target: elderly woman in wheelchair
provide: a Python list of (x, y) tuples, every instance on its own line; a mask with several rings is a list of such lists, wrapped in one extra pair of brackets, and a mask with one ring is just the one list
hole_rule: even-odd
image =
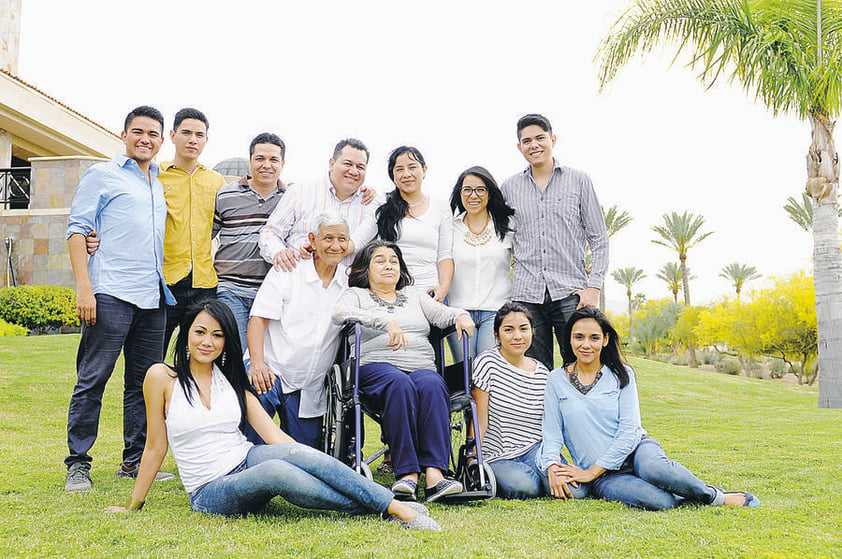
[(434, 351), (428, 340), (431, 324), (441, 328), (455, 325), (459, 336), (473, 336), (474, 325), (466, 311), (447, 307), (414, 286), (399, 248), (395, 243), (375, 239), (359, 252), (352, 265), (349, 277), (349, 290), (340, 298), (333, 320), (338, 323), (356, 319), (361, 324), (360, 391), (381, 410), (383, 437), (390, 447), (396, 481), (391, 488), (397, 499), (417, 500), (419, 473), (425, 473), (425, 498), (429, 502), (464, 491), (461, 482), (445, 478), (450, 454), (449, 395), (444, 379), (435, 371)]

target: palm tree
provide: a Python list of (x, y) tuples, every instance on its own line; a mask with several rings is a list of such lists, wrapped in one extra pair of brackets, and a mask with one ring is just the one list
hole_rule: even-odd
[(666, 282), (669, 290), (673, 295), (675, 304), (678, 304), (678, 293), (682, 288), (683, 281), (681, 269), (679, 264), (674, 262), (668, 262), (661, 268), (656, 277)]
[[(664, 225), (651, 227), (662, 238), (651, 241), (674, 250), (678, 253), (685, 305), (690, 307), (689, 275), (686, 263), (688, 250), (712, 234), (712, 232), (699, 232), (705, 221), (701, 215), (697, 216), (691, 212), (685, 211), (682, 215), (675, 212), (663, 215)], [(689, 362), (690, 367), (698, 367), (694, 344), (688, 344)]]
[(678, 254), (685, 305), (690, 306), (689, 276), (686, 264), (688, 250), (710, 236), (713, 232), (699, 232), (706, 220), (701, 215), (697, 216), (691, 212), (685, 211), (682, 215), (675, 212), (663, 215), (664, 225), (653, 226), (652, 229), (662, 238), (653, 240), (652, 242), (675, 250)]
[[(810, 196), (806, 193), (802, 193), (800, 203), (793, 197), (789, 197), (784, 208), (792, 221), (807, 232), (811, 232), (813, 223), (813, 205)], [(842, 208), (837, 207), (837, 215), (842, 218)]]
[(757, 271), (755, 267), (734, 262), (723, 267), (719, 276), (729, 280), (734, 286), (738, 305), (740, 301), (740, 295), (743, 285), (747, 282), (762, 277)]
[(692, 49), (690, 66), (701, 68), (700, 79), (709, 86), (724, 72), (730, 71), (732, 81), (737, 81), (775, 114), (790, 112), (810, 122), (812, 134), (807, 154), (807, 173), (806, 190), (813, 202), (814, 276), (818, 328), (819, 368), (819, 407), (842, 408), (842, 323), (837, 310), (842, 304), (842, 261), (837, 210), (839, 163), (832, 132), (842, 108), (842, 6), (838, 0), (639, 0), (619, 20), (600, 46), (600, 82), (604, 87), (634, 55), (648, 52), (661, 43), (673, 43), (679, 53), (686, 46)]
[[(620, 211), (615, 203), (606, 211), (603, 205), (601, 206), (606, 226), (609, 239), (629, 224), (634, 219), (625, 211)], [(599, 304), (600, 310), (605, 311), (606, 303), (605, 286), (603, 283), (603, 287), (600, 291), (600, 299)], [(586, 266), (589, 275), (591, 267), (591, 254), (589, 248), (586, 254)]]
[(632, 292), (633, 285), (645, 277), (645, 273), (640, 268), (632, 267), (621, 268), (613, 271), (612, 278), (627, 289), (629, 323), (630, 343), (633, 343), (633, 334), (632, 334), (634, 310)]

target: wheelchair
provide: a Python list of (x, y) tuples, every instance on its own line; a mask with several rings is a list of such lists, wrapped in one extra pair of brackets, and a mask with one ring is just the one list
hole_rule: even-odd
[[(339, 353), (336, 363), (326, 379), (328, 409), (326, 413), (322, 451), (344, 462), (369, 479), (373, 479), (371, 464), (388, 451), (386, 446), (364, 459), (360, 444), (363, 440), (363, 413), (379, 424), (382, 419), (374, 406), (359, 389), (359, 362), (361, 325), (356, 321), (348, 321), (343, 328)], [(456, 331), (454, 326), (444, 330), (431, 326), (430, 340), (434, 349), (437, 370), (444, 378), (450, 394), (450, 415), (451, 449), (447, 476), (463, 483), (463, 492), (442, 497), (441, 502), (462, 502), (493, 499), (496, 494), (496, 481), (493, 471), (483, 458), (481, 441), (475, 436), (479, 431), (476, 405), (470, 394), (471, 382), (471, 366), (470, 359), (445, 367), (444, 343), (446, 336)], [(463, 336), (463, 355), (469, 355), (467, 337)]]

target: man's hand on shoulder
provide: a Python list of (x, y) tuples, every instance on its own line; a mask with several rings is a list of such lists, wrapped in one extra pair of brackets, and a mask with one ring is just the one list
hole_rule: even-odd
[(598, 307), (600, 290), (596, 288), (591, 287), (575, 292), (580, 296), (580, 300), (577, 309), (585, 307)]
[(377, 195), (377, 190), (368, 186), (364, 185), (360, 187), (360, 191), (362, 195), (362, 201), (364, 205), (367, 205), (374, 201)]
[(297, 261), (301, 259), (301, 256), (299, 252), (292, 249), (285, 248), (277, 252), (273, 258), (273, 264), (276, 270), (282, 270), (288, 272), (292, 271), (297, 266)]

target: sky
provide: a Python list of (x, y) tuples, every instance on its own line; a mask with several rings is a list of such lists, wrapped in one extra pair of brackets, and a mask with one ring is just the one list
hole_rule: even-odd
[[(634, 220), (611, 240), (609, 270), (635, 265), (647, 274), (633, 289), (651, 300), (672, 296), (656, 274), (665, 263), (678, 260), (674, 252), (651, 242), (664, 213), (688, 210), (705, 218), (704, 230), (714, 233), (689, 252), (692, 303), (704, 304), (734, 293), (730, 283), (718, 275), (732, 261), (754, 266), (765, 278), (749, 283), (745, 290), (770, 284), (770, 278), (811, 269), (812, 237), (789, 220), (783, 208), (789, 196), (799, 199), (806, 179), (805, 158), (810, 141), (810, 125), (787, 115), (775, 117), (736, 83), (719, 82), (706, 91), (683, 55), (671, 64), (674, 52), (665, 48), (634, 60), (600, 93), (595, 58), (599, 44), (630, 1), (581, 2), (542, 0), (520, 3), (461, 1), (394, 2), (381, 0), (292, 2), (275, 0), (147, 2), (130, 4), (111, 0), (23, 0), (18, 76), (116, 132), (127, 112), (136, 105), (150, 104), (162, 110), (169, 126), (177, 109), (192, 105), (207, 113), (211, 126), (202, 161), (211, 166), (228, 157), (246, 157), (250, 139), (264, 130), (279, 134), (287, 142), (285, 181), (305, 181), (325, 174), (334, 143), (345, 137), (360, 137), (372, 151), (366, 183), (383, 192), (392, 188), (385, 168), (389, 151), (402, 143), (420, 147), (429, 165), (423, 189), (434, 196), (447, 197), (458, 174), (470, 165), (485, 165), (500, 182), (526, 166), (516, 147), (516, 119), (536, 111), (550, 117), (557, 139), (555, 155), (562, 163), (588, 172), (602, 205), (627, 211)], [(605, 287), (609, 310), (625, 310), (625, 289), (608, 277)], [(174, 151), (168, 139), (158, 158), (168, 160)]]

